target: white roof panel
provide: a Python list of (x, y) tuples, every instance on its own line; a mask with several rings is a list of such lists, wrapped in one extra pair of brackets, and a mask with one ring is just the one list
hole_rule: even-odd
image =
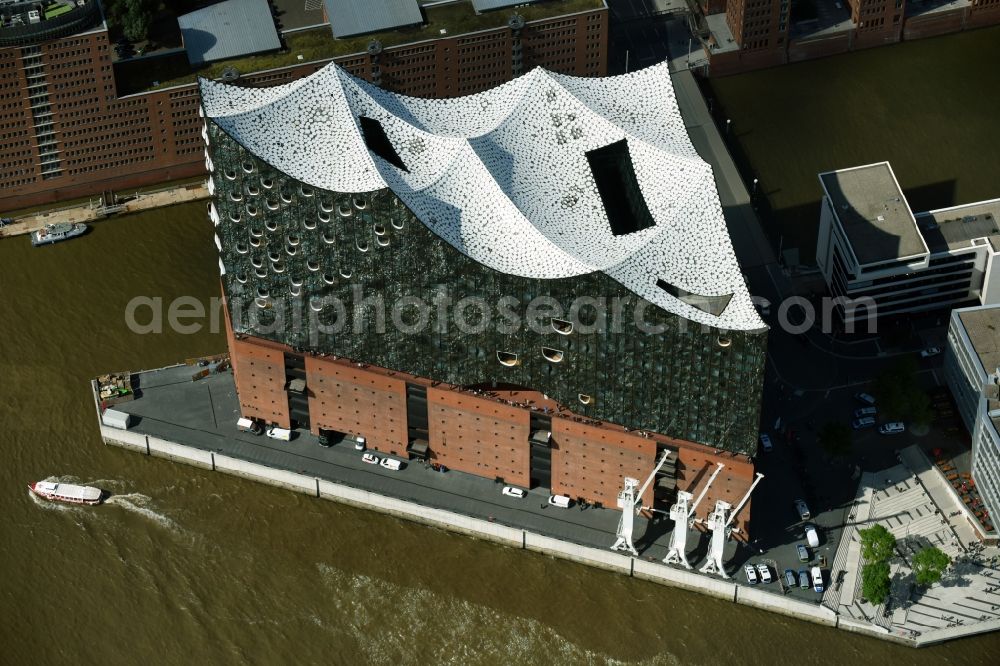
[[(765, 329), (751, 301), (730, 241), (711, 168), (695, 152), (680, 116), (666, 63), (621, 76), (595, 80), (554, 74), (540, 68), (487, 92), (455, 99), (414, 99), (392, 93), (357, 79), (333, 64), (295, 83), (269, 88), (245, 88), (202, 80), (205, 115), (252, 152), (290, 176), (317, 187), (339, 192), (362, 192), (390, 188), (434, 232), (468, 256), (493, 269), (522, 277), (554, 279), (601, 271), (659, 307), (699, 323), (735, 330)], [(587, 153), (617, 144), (624, 149), (624, 162), (614, 165), (620, 171), (633, 171), (637, 191), (624, 198), (648, 209), (649, 226), (615, 235)], [(361, 116), (378, 121), (407, 170), (400, 169), (369, 151), (358, 124)], [(714, 296), (719, 312), (704, 306)]]

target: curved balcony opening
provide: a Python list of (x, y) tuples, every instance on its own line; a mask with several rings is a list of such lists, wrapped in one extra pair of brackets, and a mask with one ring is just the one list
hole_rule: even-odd
[(265, 309), (269, 307), (269, 302), (267, 298), (257, 297), (259, 298), (255, 298), (255, 303), (258, 308)]
[(386, 230), (385, 226), (379, 223), (376, 223), (373, 228), (374, 232), (376, 236), (383, 236), (386, 234)]
[(332, 202), (325, 200), (321, 200), (319, 205), (322, 211), (326, 213), (330, 213), (334, 210), (334, 206)]
[(319, 263), (314, 260), (307, 260), (307, 269), (312, 272), (317, 272), (320, 268)]
[(240, 254), (248, 254), (249, 249), (246, 243), (240, 242), (236, 244), (236, 251)]
[(322, 298), (318, 296), (312, 296), (309, 300), (310, 309), (316, 312), (321, 312), (323, 308)]
[(295, 235), (290, 235), (286, 238), (289, 245), (294, 247), (299, 245), (301, 241), (299, 236)]
[(256, 268), (258, 268), (263, 266), (263, 260), (259, 257), (254, 255), (251, 259), (251, 264)]
[(247, 184), (246, 191), (247, 195), (252, 196), (257, 196), (259, 193), (259, 188), (255, 186)]
[(259, 248), (262, 244), (260, 239), (256, 237), (251, 237), (249, 241), (251, 246), (255, 248)]
[(236, 277), (237, 281), (241, 284), (245, 284), (246, 283), (248, 278), (247, 278), (246, 274), (242, 273), (236, 275)]
[(285, 272), (285, 263), (279, 261), (272, 264), (272, 270), (277, 274), (281, 274)]
[(267, 219), (264, 223), (265, 228), (269, 231), (273, 232), (277, 230), (277, 221), (273, 219)]
[(293, 284), (289, 287), (289, 291), (292, 296), (300, 296), (301, 294), (301, 286), (298, 286)]
[(292, 202), (292, 198), (291, 194), (286, 191), (282, 191), (280, 194), (280, 199), (285, 203), (290, 203)]
[(257, 289), (257, 296), (261, 298), (269, 298), (269, 291), (266, 287), (260, 286)]
[(265, 178), (261, 180), (261, 185), (266, 189), (272, 189), (274, 185), (274, 181), (269, 178)]
[(327, 284), (331, 285), (335, 284), (335, 279), (333, 275), (326, 273), (322, 276), (323, 281)]
[(261, 238), (263, 235), (263, 231), (256, 227), (250, 227), (250, 235), (255, 238)]
[(290, 278), (290, 283), (294, 286), (300, 287), (302, 286), (304, 282), (302, 278), (294, 276)]
[(324, 243), (329, 244), (334, 244), (336, 239), (334, 235), (325, 231), (322, 235), (322, 239)]
[(553, 318), (550, 321), (552, 329), (556, 332), (563, 335), (570, 335), (573, 331), (573, 325), (571, 322), (559, 319)]
[(368, 242), (360, 239), (356, 241), (356, 246), (359, 251), (364, 252), (368, 252), (370, 248)]
[(564, 351), (546, 347), (542, 347), (541, 350), (543, 357), (550, 362), (555, 363), (560, 363), (564, 357)]
[(272, 199), (266, 199), (266, 206), (268, 209), (273, 211), (278, 209), (279, 205), (277, 201)]
[(578, 394), (578, 401), (584, 405), (588, 405), (592, 403), (592, 396), (586, 394)]
[(224, 176), (227, 180), (234, 181), (237, 175), (235, 170), (229, 169), (224, 170)]
[(346, 279), (351, 277), (353, 272), (349, 269), (341, 269), (340, 271), (340, 275), (344, 278)]
[(507, 367), (513, 367), (519, 365), (519, 359), (516, 353), (501, 351), (496, 352), (498, 363)]
[(401, 219), (398, 220), (394, 218), (389, 222), (393, 228), (397, 230), (401, 230), (405, 227), (405, 222)]
[(229, 192), (229, 196), (230, 200), (234, 202), (240, 202), (243, 200), (243, 196), (241, 192), (234, 190)]
[(281, 257), (280, 253), (274, 250), (268, 251), (268, 257), (271, 262), (275, 262), (280, 261)]
[(720, 335), (717, 339), (717, 343), (719, 347), (724, 348), (729, 348), (732, 344), (732, 340), (729, 336)]
[(311, 218), (307, 218), (303, 220), (303, 227), (307, 230), (313, 230), (317, 227), (317, 222)]
[(247, 161), (242, 162), (242, 168), (244, 172), (249, 174), (254, 171), (254, 163)]
[(297, 248), (294, 246), (287, 246), (285, 249), (287, 254), (290, 256), (293, 256), (297, 254)]
[(390, 240), (385, 237), (376, 237), (376, 244), (381, 247), (385, 247), (390, 244)]
[(235, 223), (239, 223), (241, 220), (241, 215), (238, 211), (233, 211), (229, 213), (229, 217), (231, 221)]
[(252, 217), (256, 216), (258, 211), (257, 207), (253, 205), (247, 204), (246, 209), (247, 213)]
[(255, 268), (254, 271), (255, 276), (259, 278), (266, 278), (267, 276), (267, 270), (261, 267), (259, 268)]
[(315, 191), (310, 187), (304, 185), (299, 188), (300, 194), (304, 197), (312, 197)]
[(329, 223), (331, 219), (331, 217), (328, 212), (321, 212), (317, 216), (320, 222)]
[(350, 217), (353, 213), (352, 209), (346, 204), (341, 204), (338, 208), (338, 214), (343, 217)]
[(367, 202), (365, 199), (358, 197), (353, 197), (353, 206), (359, 210), (365, 210), (367, 207)]

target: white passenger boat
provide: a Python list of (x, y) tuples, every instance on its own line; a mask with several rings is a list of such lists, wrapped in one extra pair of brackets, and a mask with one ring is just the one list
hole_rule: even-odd
[(91, 505), (98, 504), (102, 501), (103, 492), (100, 488), (62, 483), (40, 481), (29, 486), (29, 490), (38, 496), (50, 500), (70, 503)]

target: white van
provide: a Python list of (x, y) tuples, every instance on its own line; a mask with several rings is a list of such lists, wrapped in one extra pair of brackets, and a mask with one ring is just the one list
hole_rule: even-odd
[(808, 545), (813, 548), (818, 548), (819, 544), (819, 540), (817, 531), (814, 525), (810, 524), (806, 524), (804, 528), (807, 541)]
[(564, 495), (551, 495), (548, 500), (548, 504), (562, 508), (569, 508), (571, 504), (572, 500), (568, 496)]
[(385, 456), (379, 463), (382, 467), (394, 471), (399, 471), (401, 468), (401, 463), (399, 460), (390, 458)]
[(821, 594), (824, 590), (822, 572), (820, 567), (812, 567), (811, 574), (812, 582), (814, 591)]
[(291, 430), (282, 428), (276, 426), (272, 426), (266, 432), (267, 436), (273, 439), (284, 441), (290, 441), (291, 437)]
[(240, 418), (237, 422), (237, 427), (240, 432), (247, 432), (256, 435), (262, 434), (262, 429), (256, 421), (248, 418)]

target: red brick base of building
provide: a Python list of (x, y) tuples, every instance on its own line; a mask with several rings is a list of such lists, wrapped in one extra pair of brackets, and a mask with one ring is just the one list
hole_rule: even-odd
[[(754, 478), (754, 465), (748, 457), (650, 432), (632, 431), (618, 425), (593, 421), (576, 414), (539, 393), (518, 387), (456, 386), (328, 355), (302, 354), (280, 344), (251, 337), (237, 336), (228, 330), (231, 359), (243, 416), (284, 427), (305, 427), (318, 436), (321, 430), (365, 439), (367, 448), (405, 459), (415, 458), (413, 445), (416, 440), (429, 463), (527, 488), (538, 482), (532, 479), (532, 456), (541, 440), (551, 457), (551, 492), (613, 508), (625, 476), (646, 480), (664, 449), (671, 451), (671, 478), (660, 479), (646, 490), (642, 505), (666, 510), (679, 489), (698, 494), (719, 463), (725, 465), (698, 508), (699, 517), (706, 517), (720, 499), (734, 506), (743, 498)], [(737, 518), (738, 538), (747, 534), (751, 506), (745, 505)], [(289, 393), (289, 381), (305, 377), (304, 395)]]

